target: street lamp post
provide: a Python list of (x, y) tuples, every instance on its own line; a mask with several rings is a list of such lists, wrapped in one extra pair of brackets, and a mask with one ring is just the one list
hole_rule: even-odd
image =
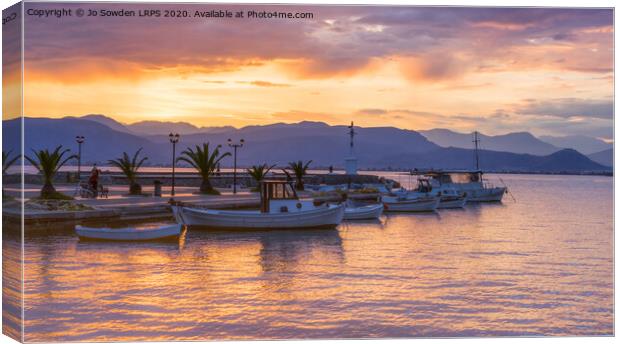
[(81, 177), (81, 147), (85, 140), (85, 137), (83, 136), (78, 135), (77, 137), (76, 135), (76, 141), (78, 144), (78, 170), (77, 174), (78, 178), (78, 182), (80, 181)]
[(171, 196), (171, 200), (175, 195), (175, 169), (176, 161), (175, 163), (176, 148), (176, 144), (179, 142), (180, 136), (178, 133), (170, 133), (169, 136), (169, 140), (172, 144), (172, 177)]
[(234, 149), (234, 156), (233, 177), (233, 194), (236, 194), (236, 190), (237, 184), (236, 178), (237, 158), (237, 149), (244, 146), (244, 139), (242, 139), (237, 143), (233, 143), (232, 139), (228, 138), (228, 145)]

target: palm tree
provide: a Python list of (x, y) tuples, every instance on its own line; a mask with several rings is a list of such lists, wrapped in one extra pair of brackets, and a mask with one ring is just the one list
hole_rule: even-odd
[(275, 164), (270, 166), (269, 167), (266, 163), (261, 165), (254, 165), (249, 169), (247, 169), (247, 173), (259, 184), (265, 177), (270, 170), (276, 166)]
[[(6, 152), (3, 149), (2, 154), (2, 176), (5, 177), (7, 173), (7, 170), (20, 158), (20, 154), (16, 155), (13, 159), (8, 158), (10, 157), (12, 151)], [(4, 188), (4, 184), (3, 182), (2, 189), (2, 196), (4, 199), (5, 195)]]
[(12, 152), (13, 151), (5, 152), (3, 149), (2, 154), (2, 175), (5, 176), (8, 169), (20, 158), (19, 154), (14, 157), (15, 158), (9, 159), (9, 158)]
[(187, 163), (197, 170), (202, 178), (202, 182), (200, 188), (200, 192), (206, 194), (219, 194), (219, 192), (212, 187), (209, 178), (213, 173), (217, 167), (219, 162), (224, 158), (231, 155), (229, 152), (222, 154), (220, 154), (219, 148), (222, 147), (218, 145), (213, 151), (209, 152), (209, 142), (203, 143), (202, 147), (198, 145), (195, 146), (195, 150), (189, 147), (183, 151), (177, 161), (182, 161)]
[(60, 168), (71, 159), (77, 158), (77, 155), (63, 156), (71, 150), (68, 149), (62, 150), (62, 146), (60, 145), (50, 152), (46, 149), (37, 151), (33, 150), (34, 158), (26, 156), (24, 157), (42, 174), (44, 183), (39, 196), (44, 199), (54, 198), (58, 198), (58, 193), (55, 189), (52, 183), (54, 177)]
[[(303, 161), (300, 160), (296, 162), (289, 162), (288, 168), (292, 170), (295, 176), (296, 182), (295, 186), (297, 190), (302, 191), (304, 190), (303, 177), (307, 174), (307, 170), (312, 160), (310, 160), (304, 165)], [(287, 175), (288, 179), (292, 179), (290, 173), (285, 169), (283, 169), (284, 173)]]
[(139, 148), (135, 153), (132, 159), (130, 159), (128, 154), (124, 151), (122, 157), (114, 160), (107, 160), (111, 165), (119, 168), (125, 175), (128, 180), (129, 184), (129, 194), (133, 195), (137, 195), (141, 194), (142, 189), (140, 184), (137, 181), (137, 174), (139, 169), (148, 158), (149, 157), (144, 157), (139, 160), (139, 155), (143, 148)]

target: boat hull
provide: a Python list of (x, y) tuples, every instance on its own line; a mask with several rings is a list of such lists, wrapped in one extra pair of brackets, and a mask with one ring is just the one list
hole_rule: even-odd
[(345, 208), (344, 216), (344, 220), (361, 220), (378, 219), (382, 215), (384, 208), (384, 204), (372, 204), (374, 205), (360, 206), (362, 207)]
[(436, 210), (439, 204), (440, 200), (439, 198), (433, 198), (429, 199), (417, 199), (411, 200), (385, 201), (385, 199), (383, 203), (386, 212), (431, 212)]
[(131, 228), (112, 229), (110, 228), (98, 228), (84, 227), (79, 225), (75, 227), (75, 232), (81, 240), (115, 241), (143, 241), (166, 240), (178, 239), (181, 233), (182, 225), (177, 224), (152, 229), (138, 230)]
[(265, 213), (245, 211), (224, 211), (176, 206), (172, 207), (177, 222), (185, 225), (234, 230), (253, 229), (298, 229), (321, 228), (334, 228), (342, 222), (344, 215), (344, 205), (331, 205), (324, 208), (306, 211), (296, 211), (281, 213)]
[(475, 190), (467, 190), (467, 202), (501, 202), (502, 198), (506, 191), (506, 187), (496, 187), (492, 188), (488, 188)]
[(440, 209), (448, 209), (463, 208), (467, 202), (467, 198), (465, 197), (460, 197), (456, 198), (443, 198), (441, 199), (437, 208)]

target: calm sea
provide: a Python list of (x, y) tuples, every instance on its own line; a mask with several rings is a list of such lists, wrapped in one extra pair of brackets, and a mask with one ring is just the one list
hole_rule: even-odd
[[(53, 227), (44, 235), (27, 235), (25, 246), (25, 328), (27, 341), (196, 340), (207, 339), (326, 338), (452, 336), (520, 336), (613, 335), (613, 222), (612, 177), (501, 175), (517, 201), (506, 195), (503, 204), (468, 205), (465, 210), (443, 210), (435, 214), (391, 214), (376, 222), (344, 223), (334, 230), (273, 231), (238, 233), (188, 230), (180, 243), (105, 244), (79, 242), (69, 227)], [(5, 260), (16, 247), (12, 237), (5, 235)]]

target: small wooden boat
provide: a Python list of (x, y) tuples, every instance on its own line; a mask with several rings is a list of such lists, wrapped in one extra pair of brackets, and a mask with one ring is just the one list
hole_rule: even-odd
[(467, 198), (466, 193), (460, 192), (453, 188), (449, 187), (440, 187), (439, 190), (440, 202), (437, 209), (448, 209), (463, 208), (467, 202)]
[(334, 228), (342, 222), (344, 214), (344, 204), (317, 203), (312, 200), (300, 200), (290, 182), (273, 180), (271, 181), (262, 181), (260, 185), (261, 195), (261, 210), (223, 210), (207, 209), (175, 203), (171, 206), (174, 215), (178, 223), (193, 226), (200, 226), (221, 229), (297, 229), (320, 228)]
[(378, 203), (380, 204), (373, 204), (361, 206), (351, 206), (347, 205), (345, 209), (344, 216), (344, 220), (361, 220), (378, 219), (382, 215), (384, 208), (384, 204)]
[(438, 204), (438, 209), (450, 209), (463, 208), (465, 205), (467, 201), (467, 197), (462, 195), (458, 196), (441, 196), (439, 206)]
[(382, 201), (384, 205), (385, 211), (390, 212), (431, 212), (436, 210), (440, 201), (440, 197), (435, 196), (421, 197), (413, 197), (405, 195), (399, 195), (395, 196), (383, 196)]
[(121, 228), (115, 228), (103, 227), (99, 228), (93, 227), (88, 227), (77, 225), (75, 228), (76, 233), (81, 240), (94, 240), (117, 241), (144, 241), (170, 239), (174, 239), (179, 237), (183, 226), (179, 224), (172, 224), (163, 226), (140, 228), (129, 227)]
[(463, 208), (467, 201), (466, 193), (458, 191), (454, 188), (446, 186), (433, 185), (429, 178), (419, 177), (418, 180), (418, 187), (412, 191), (404, 192), (409, 197), (418, 197), (425, 196), (427, 197), (436, 194), (440, 199), (437, 209), (446, 209)]

